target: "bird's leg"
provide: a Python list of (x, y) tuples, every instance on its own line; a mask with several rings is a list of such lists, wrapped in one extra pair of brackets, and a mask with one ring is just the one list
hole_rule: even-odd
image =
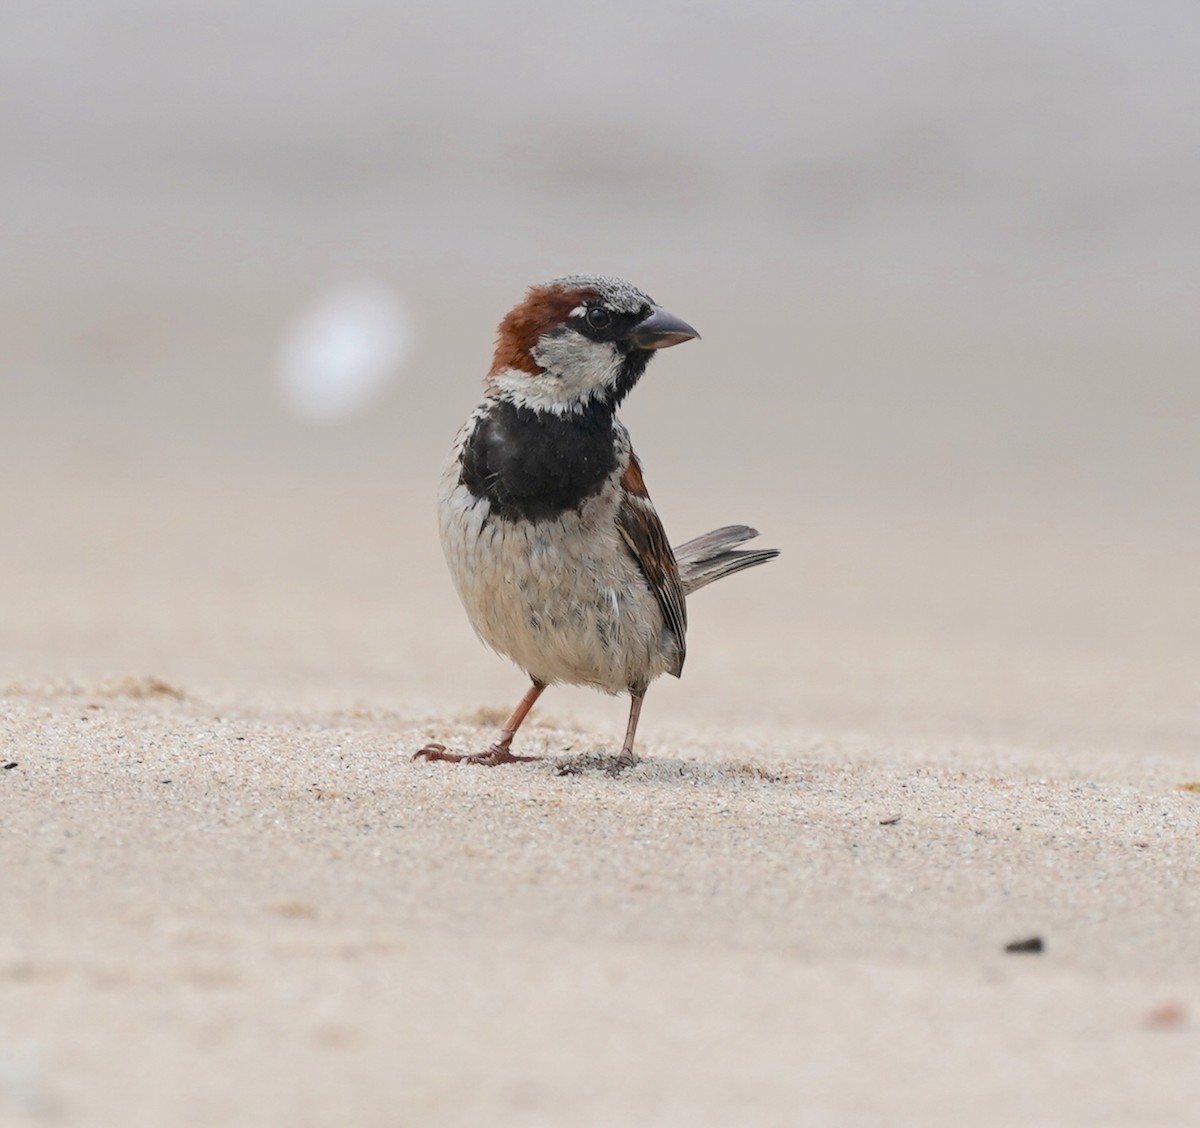
[(448, 752), (442, 744), (430, 743), (414, 754), (413, 758), (451, 762), (463, 762), (484, 766), (497, 766), (501, 764), (539, 760), (539, 756), (514, 756), (509, 750), (516, 732), (546, 687), (544, 683), (534, 680), (532, 686), (515, 709), (503, 727), (500, 736), (485, 753), (473, 754), (457, 754)]
[(509, 750), (515, 734), (546, 687), (546, 685), (534, 679), (530, 689), (518, 704), (502, 729), (500, 737), (484, 755), (477, 757), (470, 757), (471, 761), (492, 766), (503, 763), (522, 761), (531, 761), (541, 759), (537, 756), (516, 756), (511, 754)]
[(631, 689), (631, 704), (624, 743), (614, 768), (613, 775), (625, 769), (634, 765), (638, 762), (638, 758), (634, 752), (634, 744), (639, 717), (645, 693), (644, 689), (640, 691)]

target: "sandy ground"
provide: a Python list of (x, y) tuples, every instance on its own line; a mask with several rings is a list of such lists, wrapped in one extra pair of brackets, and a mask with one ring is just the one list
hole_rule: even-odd
[[(1193, 558), (1168, 536), (1129, 536), (816, 510), (748, 512), (745, 478), (724, 498), (698, 498), (681, 521), (758, 519), (787, 554), (772, 566), (697, 596), (688, 677), (652, 691), (643, 721), (645, 763), (615, 780), (592, 765), (620, 741), (625, 703), (567, 690), (549, 696), (524, 740), (545, 762), (496, 771), (411, 763), (409, 753), (430, 738), (478, 746), (521, 689), (521, 676), (481, 649), (463, 623), (441, 568), (426, 496), (374, 471), (314, 483), (249, 466), (164, 460), (152, 474), (112, 456), (70, 456), (26, 437), (8, 450), (4, 527), (19, 531), (0, 558), (6, 629), (0, 635), (0, 800), (5, 848), (0, 887), (0, 1122), (17, 1125), (914, 1124), (1163, 1125), (1193, 1123), (1200, 1038), (1200, 797), (1177, 786), (1200, 777)], [(1038, 935), (1042, 954), (1005, 954), (1005, 944)]]

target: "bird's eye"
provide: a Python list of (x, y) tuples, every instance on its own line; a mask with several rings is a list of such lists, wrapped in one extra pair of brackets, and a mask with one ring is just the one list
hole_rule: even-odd
[(586, 316), (587, 323), (593, 328), (600, 329), (607, 327), (611, 321), (611, 317), (609, 313), (604, 307), (594, 306), (588, 309)]

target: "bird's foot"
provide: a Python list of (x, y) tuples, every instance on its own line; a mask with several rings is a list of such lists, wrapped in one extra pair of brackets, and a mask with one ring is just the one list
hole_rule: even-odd
[(413, 755), (412, 760), (423, 759), (430, 761), (439, 761), (455, 763), (464, 763), (488, 767), (493, 767), (509, 763), (538, 761), (543, 758), (539, 756), (522, 756), (512, 754), (505, 745), (495, 744), (485, 752), (473, 754), (460, 754), (448, 752), (444, 745), (436, 743), (430, 743)]
[(639, 758), (631, 751), (623, 750), (621, 754), (616, 758), (607, 770), (607, 774), (614, 778), (635, 765), (639, 762)]
[(582, 775), (592, 772), (600, 772), (615, 779), (628, 769), (641, 762), (637, 756), (614, 755), (603, 753), (585, 753), (557, 761), (555, 767), (557, 776), (573, 776)]

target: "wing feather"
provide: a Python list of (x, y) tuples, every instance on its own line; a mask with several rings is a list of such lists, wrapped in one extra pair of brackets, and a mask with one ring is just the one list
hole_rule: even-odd
[(618, 529), (647, 582), (661, 610), (665, 624), (678, 643), (678, 657), (671, 671), (677, 677), (681, 672), (686, 652), (686, 629), (687, 625), (685, 595), (675, 557), (664, 529), (649, 497), (637, 458), (631, 454), (630, 462), (621, 479), (623, 494), (617, 516)]

